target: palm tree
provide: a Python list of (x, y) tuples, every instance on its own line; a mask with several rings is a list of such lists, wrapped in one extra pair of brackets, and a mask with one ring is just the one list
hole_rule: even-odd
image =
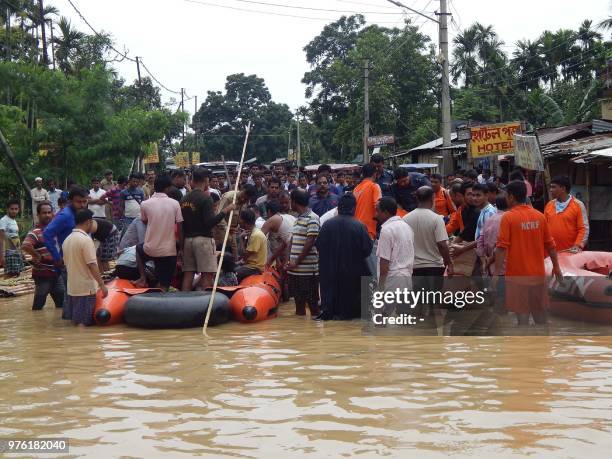
[(473, 76), (478, 71), (478, 63), (476, 59), (477, 45), (477, 40), (476, 29), (472, 26), (456, 36), (453, 41), (455, 46), (453, 53), (453, 63), (451, 68), (451, 72), (453, 77), (453, 82), (456, 84), (459, 78), (464, 75), (464, 85), (467, 87), (474, 83)]
[(85, 36), (85, 34), (73, 28), (69, 20), (65, 17), (61, 17), (58, 25), (61, 35), (60, 37), (55, 37), (54, 40), (57, 47), (56, 50), (56, 58), (59, 68), (65, 73), (69, 73), (71, 70), (71, 61), (75, 56), (79, 49), (81, 42)]
[(608, 30), (612, 29), (612, 16), (609, 17), (598, 24), (598, 28), (605, 29), (603, 30)]
[(602, 40), (603, 37), (601, 33), (598, 32), (592, 28), (593, 21), (589, 20), (584, 20), (579, 28), (577, 36), (578, 40), (582, 43), (583, 49), (588, 51), (592, 49), (593, 45), (598, 41)]
[(557, 46), (556, 35), (549, 31), (544, 31), (538, 40), (543, 61), (546, 68), (542, 80), (549, 83), (553, 90), (558, 76), (558, 69), (561, 59), (561, 55), (560, 50)]
[(51, 16), (59, 14), (59, 10), (53, 6), (44, 6), (43, 0), (38, 0), (30, 5), (30, 10), (28, 15), (32, 23), (34, 28), (40, 27), (41, 34), (42, 56), (42, 61), (44, 65), (49, 65), (49, 59), (47, 50), (48, 48), (48, 43), (46, 35), (46, 23), (51, 21), (50, 15)]
[(517, 48), (514, 52), (512, 62), (519, 73), (520, 83), (525, 89), (534, 89), (538, 87), (540, 79), (544, 78), (546, 71), (545, 65), (540, 52), (540, 46), (537, 41), (521, 40), (516, 43)]

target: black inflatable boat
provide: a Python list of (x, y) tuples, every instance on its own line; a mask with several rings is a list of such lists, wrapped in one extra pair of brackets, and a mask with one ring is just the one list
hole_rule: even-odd
[[(204, 320), (210, 299), (210, 293), (204, 292), (172, 292), (168, 293), (156, 292), (136, 295), (131, 297), (126, 303), (124, 315), (124, 320), (128, 325), (141, 328), (187, 328), (203, 326)], [(224, 294), (217, 292), (213, 303), (209, 325), (213, 326), (227, 322), (230, 318), (230, 312), (229, 299)]]

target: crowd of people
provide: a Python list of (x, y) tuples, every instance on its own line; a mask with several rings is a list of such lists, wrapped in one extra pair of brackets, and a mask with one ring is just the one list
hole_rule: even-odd
[[(50, 179), (46, 190), (39, 176), (31, 192), (34, 225), (21, 243), (17, 219), (21, 204), (11, 199), (0, 222), (0, 261), (6, 276), (18, 275), (24, 268), (24, 254), (31, 256), (35, 291), (32, 309), (42, 309), (49, 294), (64, 318), (83, 325), (91, 325), (97, 292), (107, 295), (103, 277), (115, 260), (114, 275), (132, 281), (137, 286), (156, 286), (163, 289), (204, 290), (212, 286), (217, 267), (221, 263), (220, 285), (233, 285), (272, 266), (283, 279), (284, 299), (294, 297), (296, 314), (324, 320), (346, 320), (361, 316), (361, 281), (366, 276), (375, 276), (380, 288), (391, 289), (412, 286), (440, 289), (443, 276), (544, 277), (544, 258), (551, 257), (554, 275), (561, 275), (556, 252), (582, 250), (587, 244), (589, 229), (585, 206), (570, 193), (571, 185), (568, 177), (554, 177), (550, 184), (550, 199), (542, 214), (531, 205), (532, 186), (519, 168), (512, 172), (506, 184), (486, 170), (461, 170), (445, 177), (435, 173), (421, 173), (404, 166), (388, 171), (383, 156), (376, 154), (355, 173), (336, 172), (324, 164), (311, 176), (296, 166), (267, 168), (256, 164), (244, 169), (238, 178), (236, 170), (219, 175), (200, 167), (187, 171), (133, 173), (115, 179), (111, 169), (92, 179), (89, 188), (69, 181), (64, 192)], [(545, 320), (545, 302), (524, 301), (530, 288), (506, 301), (506, 309), (516, 313), (520, 324), (528, 323), (530, 314), (537, 323)], [(232, 186), (239, 179), (238, 191)], [(220, 257), (223, 245), (227, 253)]]

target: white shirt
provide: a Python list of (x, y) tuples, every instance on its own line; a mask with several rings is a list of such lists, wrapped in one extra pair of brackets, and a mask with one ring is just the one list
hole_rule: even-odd
[(402, 219), (412, 228), (414, 236), (414, 268), (444, 267), (444, 261), (438, 249), (437, 242), (448, 241), (448, 235), (445, 228), (443, 217), (428, 209), (416, 208)]
[(258, 217), (256, 220), (255, 224), (256, 228), (261, 229), (265, 223), (266, 220), (261, 217)]
[[(105, 218), (105, 206), (97, 204), (89, 204), (88, 207), (93, 213), (95, 217), (101, 218)], [(103, 188), (99, 188), (97, 192), (93, 189), (89, 189), (89, 198), (96, 200), (101, 198), (106, 192)]]
[(397, 216), (393, 216), (382, 225), (376, 253), (377, 257), (385, 259), (389, 261), (389, 276), (400, 277), (411, 277), (414, 263), (414, 235), (412, 229), (407, 223)]
[(323, 214), (320, 218), (320, 222), (321, 226), (322, 227), (325, 222), (338, 215), (337, 207), (333, 207), (335, 208), (331, 209)]

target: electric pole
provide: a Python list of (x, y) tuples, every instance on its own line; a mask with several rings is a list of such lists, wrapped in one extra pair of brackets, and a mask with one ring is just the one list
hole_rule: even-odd
[[(184, 149), (185, 133), (185, 124), (183, 123), (182, 137), (181, 144), (181, 151), (185, 150)], [(184, 88), (181, 88), (181, 111), (184, 112)]]
[(139, 56), (135, 56), (136, 63), (137, 67), (137, 74), (139, 87), (141, 87), (141, 78), (140, 65)]
[[(138, 87), (138, 97), (142, 105), (144, 100), (142, 92), (143, 88), (142, 87), (139, 56), (135, 57), (137, 67)], [(136, 170), (140, 172), (141, 166), (141, 152), (138, 152), (134, 161), (136, 166)], [(142, 168), (144, 171), (144, 163)]]
[(369, 61), (370, 60), (366, 59), (364, 65), (364, 115), (363, 138), (363, 164), (369, 163), (369, 156), (368, 139), (370, 127), (369, 108)]
[[(441, 129), (442, 133), (443, 147), (451, 147), (451, 118), (450, 95), (449, 59), (448, 26), (448, 16), (450, 16), (447, 6), (447, 0), (440, 0), (440, 11), (436, 13), (440, 20), (435, 19), (396, 0), (387, 0), (391, 3), (397, 6), (408, 10), (438, 24), (439, 28), (439, 35), (440, 57), (442, 66), (441, 89)], [(445, 174), (451, 173), (453, 169), (452, 153), (449, 149), (445, 149), (442, 154), (443, 158), (442, 171)]]
[[(194, 114), (192, 118), (192, 123), (194, 132), (195, 150), (198, 151), (198, 136), (196, 128), (195, 117), (197, 113), (198, 107), (198, 100), (197, 95), (193, 97), (195, 97), (194, 108)], [(191, 162), (192, 158), (190, 158)]]
[(301, 166), (301, 154), (300, 133), (300, 127), (299, 108), (296, 112), (297, 124), (297, 144), (296, 161), (298, 166)]
[[(443, 147), (451, 147), (451, 118), (450, 95), (449, 66), (448, 20), (447, 0), (440, 0), (439, 25), (439, 39), (442, 63), (441, 94), (442, 128)], [(443, 173), (448, 174), (452, 172), (453, 166), (452, 151), (444, 149), (443, 155)]]

